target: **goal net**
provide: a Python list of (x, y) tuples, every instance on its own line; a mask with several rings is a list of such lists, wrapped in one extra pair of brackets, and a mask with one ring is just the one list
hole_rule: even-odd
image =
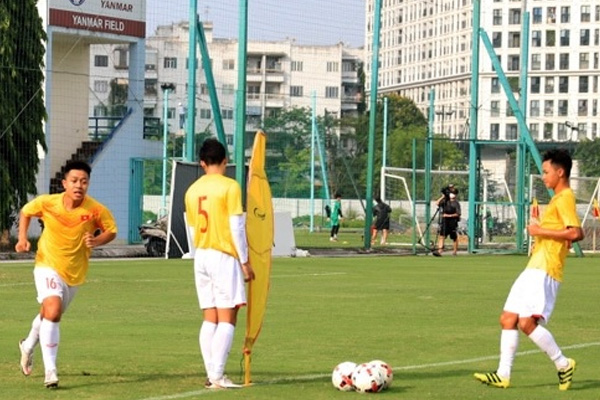
[[(594, 253), (600, 251), (600, 223), (598, 215), (600, 211), (597, 207), (598, 201), (600, 197), (599, 189), (600, 185), (600, 178), (596, 177), (570, 177), (570, 186), (574, 193), (576, 198), (576, 203), (577, 213), (582, 223), (582, 227), (584, 231), (585, 237), (582, 241), (578, 242), (583, 252)], [(530, 175), (529, 190), (531, 199), (536, 201), (539, 209), (539, 215), (541, 216), (550, 201), (550, 195), (542, 180), (541, 175)], [(529, 214), (531, 217), (532, 209), (530, 206)], [(527, 239), (531, 242), (531, 238)]]
[[(466, 250), (468, 243), (467, 226), (470, 208), (467, 193), (469, 172), (458, 170), (431, 170), (429, 177), (429, 185), (425, 184), (426, 178), (425, 171), (406, 168), (384, 167), (381, 171), (381, 197), (392, 209), (389, 243), (396, 246), (411, 246), (415, 249), (425, 249), (433, 247), (436, 241), (441, 219), (437, 207), (437, 201), (441, 196), (442, 189), (452, 183), (459, 191), (458, 199), (461, 206), (461, 218), (458, 229), (459, 239), (459, 249)], [(477, 197), (479, 200), (475, 202), (475, 226), (476, 248), (480, 251), (516, 251), (515, 232), (517, 224), (517, 206), (514, 200), (515, 192), (504, 179), (493, 179), (483, 174), (478, 185)], [(429, 204), (429, 215), (426, 211)]]

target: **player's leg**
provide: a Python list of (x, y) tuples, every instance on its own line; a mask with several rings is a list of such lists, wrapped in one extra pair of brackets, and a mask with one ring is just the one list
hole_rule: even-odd
[(22, 373), (27, 376), (31, 374), (33, 366), (33, 354), (35, 347), (39, 342), (39, 332), (42, 319), (40, 314), (37, 314), (34, 318), (31, 324), (31, 328), (29, 333), (27, 337), (19, 341), (19, 347), (21, 355), (20, 364)]
[(535, 290), (534, 296), (532, 302), (532, 315), (522, 316), (519, 320), (519, 328), (545, 353), (546, 353), (557, 369), (559, 381), (559, 390), (566, 390), (570, 388), (576, 365), (575, 361), (564, 356), (561, 350), (550, 331), (541, 325), (549, 320), (554, 308), (560, 284), (560, 283), (545, 274), (538, 278), (539, 284), (534, 286)]
[(41, 351), (45, 369), (45, 386), (50, 388), (58, 386), (57, 369), (56, 363), (60, 339), (60, 323), (62, 304), (62, 299), (58, 296), (49, 296), (44, 299), (42, 305), (40, 331), (39, 335)]
[(209, 377), (211, 383), (210, 388), (226, 388), (241, 387), (232, 383), (224, 374), (225, 368), (232, 344), (239, 307), (246, 304), (246, 300), (244, 278), (238, 260), (226, 254), (219, 252), (214, 252), (213, 257), (214, 267), (211, 274), (213, 283), (217, 317), (217, 325), (214, 334), (211, 350), (212, 366)]
[(475, 373), (474, 377), (478, 380), (491, 386), (502, 388), (507, 388), (510, 384), (510, 378), (513, 362), (518, 348), (519, 340), (519, 333), (517, 329), (518, 315), (504, 310), (500, 318), (500, 324), (502, 328), (500, 339), (500, 358), (497, 370), (495, 372), (483, 373)]
[[(203, 249), (196, 249), (194, 261), (194, 271), (195, 283), (199, 305), (203, 313), (203, 320), (199, 332), (199, 345), (207, 376), (210, 377), (212, 369), (212, 347), (218, 321), (217, 311), (215, 302), (214, 289), (210, 275), (210, 265), (214, 262), (218, 262), (218, 260), (212, 260), (210, 251)], [(208, 379), (205, 386), (210, 387), (210, 382)]]

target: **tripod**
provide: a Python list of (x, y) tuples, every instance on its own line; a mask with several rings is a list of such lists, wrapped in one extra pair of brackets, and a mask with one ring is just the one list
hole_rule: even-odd
[(437, 246), (438, 241), (440, 233), (440, 229), (438, 229), (436, 236), (433, 242), (428, 245), (423, 242), (425, 233), (429, 231), (432, 224), (436, 217), (438, 218), (438, 226), (441, 227), (443, 222), (443, 205), (438, 205), (437, 209), (427, 224), (425, 229), (421, 235), (419, 239), (419, 243), (436, 257), (440, 257), (441, 255)]

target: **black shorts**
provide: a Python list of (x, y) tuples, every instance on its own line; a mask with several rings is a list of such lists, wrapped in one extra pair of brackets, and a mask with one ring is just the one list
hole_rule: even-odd
[(386, 220), (381, 221), (377, 220), (375, 224), (375, 229), (379, 231), (384, 230), (389, 230), (390, 226), (390, 222), (388, 217)]
[(457, 240), (457, 233), (458, 221), (452, 220), (444, 220), (442, 226), (440, 230), (440, 235), (444, 237), (449, 237), (453, 240)]

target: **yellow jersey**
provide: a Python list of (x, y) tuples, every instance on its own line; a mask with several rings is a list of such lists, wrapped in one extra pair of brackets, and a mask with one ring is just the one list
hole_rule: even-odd
[[(541, 237), (536, 237), (531, 256), (526, 268), (533, 268), (545, 270), (547, 274), (557, 281), (562, 282), (565, 260), (569, 250), (570, 244), (568, 240), (560, 240)], [(553, 196), (543, 215), (539, 225), (546, 229), (560, 230), (570, 227), (581, 227), (581, 223), (576, 212), (576, 205), (575, 196), (572, 189), (568, 188)]]
[(229, 221), (230, 216), (243, 214), (241, 199), (241, 189), (237, 181), (220, 174), (210, 174), (202, 176), (191, 185), (186, 192), (185, 199), (186, 216), (188, 225), (194, 228), (194, 244), (197, 249), (214, 249), (230, 255), (234, 257), (239, 258), (234, 244)]
[(84, 233), (94, 233), (97, 229), (117, 233), (117, 228), (114, 218), (108, 209), (103, 205), (87, 195), (80, 206), (70, 211), (65, 208), (63, 203), (64, 193), (59, 194), (41, 195), (23, 206), (22, 213), (27, 216), (43, 219), (44, 228), (38, 242), (38, 247), (35, 261), (37, 266), (47, 266), (53, 268), (63, 279), (68, 285), (73, 286), (83, 284), (88, 270), (91, 251), (84, 243)]

